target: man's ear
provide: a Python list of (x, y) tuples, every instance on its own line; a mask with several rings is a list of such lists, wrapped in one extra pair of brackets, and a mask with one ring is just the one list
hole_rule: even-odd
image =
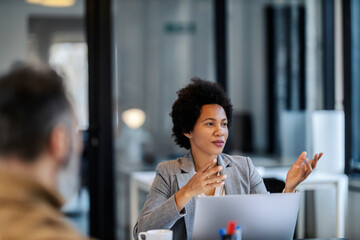
[(52, 156), (57, 160), (62, 162), (66, 157), (68, 154), (70, 141), (69, 143), (69, 137), (65, 127), (63, 124), (57, 124), (53, 129), (50, 135), (49, 144), (49, 151)]

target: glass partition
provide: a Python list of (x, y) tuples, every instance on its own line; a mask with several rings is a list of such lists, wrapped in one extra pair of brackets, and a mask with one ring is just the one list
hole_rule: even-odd
[(307, 131), (310, 127), (308, 114), (315, 110), (322, 109), (323, 73), (323, 50), (322, 46), (324, 39), (322, 32), (322, 8), (321, 1), (235, 1), (229, 0), (228, 8), (229, 90), (229, 94), (234, 106), (234, 123), (232, 148), (235, 153), (255, 155), (268, 160), (275, 160), (287, 165), (294, 161), (303, 150), (311, 148), (311, 135)]
[[(172, 139), (171, 134), (172, 123), (169, 115), (173, 101), (176, 99), (176, 91), (190, 82), (190, 78), (195, 76), (214, 81), (214, 51), (213, 16), (212, 1), (208, 0), (193, 1), (189, 0), (158, 0), (152, 1), (130, 0), (115, 0), (114, 5), (114, 33), (115, 55), (114, 89), (115, 159), (117, 166), (117, 175), (116, 179), (118, 186), (118, 239), (130, 239), (129, 233), (131, 228), (129, 220), (129, 179), (132, 171), (154, 170), (158, 162), (175, 158), (184, 154), (184, 150), (178, 148)], [(140, 123), (136, 126), (128, 125), (126, 120), (129, 116)]]
[[(157, 164), (183, 155), (186, 151), (176, 146), (172, 138), (172, 124), (169, 115), (178, 90), (189, 82), (190, 78), (195, 76), (212, 81), (216, 80), (216, 66), (214, 32), (215, 27), (214, 0), (156, 0), (152, 1), (130, 0), (113, 0), (113, 40), (114, 44), (113, 101), (114, 145), (116, 167), (117, 239), (129, 239), (139, 211), (142, 207)], [(239, 154), (253, 157), (257, 166), (290, 166), (302, 151), (306, 150), (312, 155), (311, 112), (324, 108), (324, 97), (326, 93), (324, 71), (335, 71), (339, 69), (324, 69), (324, 58), (334, 58), (325, 47), (324, 22), (330, 20), (325, 17), (323, 1), (226, 0), (227, 54), (227, 91), (234, 108), (233, 123), (227, 149), (229, 154)], [(135, 179), (140, 179), (144, 185), (138, 184)], [(336, 82), (342, 81), (336, 78)]]

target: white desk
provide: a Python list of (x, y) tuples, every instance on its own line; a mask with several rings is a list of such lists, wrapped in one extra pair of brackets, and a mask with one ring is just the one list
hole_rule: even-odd
[[(298, 191), (314, 190), (326, 188), (334, 188), (336, 193), (336, 237), (345, 237), (345, 221), (346, 207), (348, 192), (348, 177), (344, 174), (332, 174), (316, 171), (314, 171), (307, 179), (298, 186)], [(149, 192), (152, 183), (155, 176), (155, 172), (131, 172), (130, 187), (130, 213), (131, 229), (135, 225), (139, 212), (139, 190)], [(258, 170), (260, 174), (263, 178), (276, 178), (285, 181), (288, 168), (267, 168), (259, 167)], [(304, 238), (305, 232), (305, 208), (304, 204), (305, 202), (304, 193), (301, 196), (301, 201), (298, 218), (297, 229), (297, 238)]]
[[(348, 177), (344, 174), (332, 174), (315, 170), (310, 176), (296, 188), (301, 192), (308, 190), (315, 190), (327, 188), (331, 188), (335, 189), (336, 195), (336, 237), (340, 238), (345, 236), (345, 219), (347, 203), (348, 189)], [(258, 168), (259, 172), (263, 178), (272, 177), (277, 178), (285, 182), (287, 172), (289, 168)], [(305, 238), (305, 197), (303, 193), (301, 196), (299, 212), (297, 226), (297, 238)]]

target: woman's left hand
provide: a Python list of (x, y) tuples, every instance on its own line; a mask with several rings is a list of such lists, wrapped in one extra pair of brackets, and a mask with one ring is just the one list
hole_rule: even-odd
[(315, 154), (314, 158), (310, 161), (306, 158), (307, 154), (306, 152), (302, 152), (297, 160), (288, 171), (286, 179), (286, 183), (285, 187), (284, 192), (295, 192), (295, 188), (303, 181), (304, 181), (316, 166), (323, 153)]

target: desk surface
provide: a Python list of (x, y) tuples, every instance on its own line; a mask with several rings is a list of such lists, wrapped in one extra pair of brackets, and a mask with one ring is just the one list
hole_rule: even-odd
[(349, 240), (345, 238), (312, 238), (310, 239), (294, 239), (297, 240)]
[[(306, 181), (302, 182), (299, 186), (299, 188), (308, 184), (316, 184), (326, 182), (328, 183), (331, 182), (345, 181), (345, 184), (347, 184), (347, 176), (343, 174), (331, 174), (324, 172), (318, 171), (314, 171), (307, 179)], [(279, 179), (285, 181), (288, 168), (269, 168), (257, 167), (258, 171), (263, 178), (270, 177), (274, 177)], [(144, 172), (135, 172), (131, 173), (131, 178), (139, 182), (150, 189), (153, 180), (156, 174), (152, 171), (146, 171)]]

